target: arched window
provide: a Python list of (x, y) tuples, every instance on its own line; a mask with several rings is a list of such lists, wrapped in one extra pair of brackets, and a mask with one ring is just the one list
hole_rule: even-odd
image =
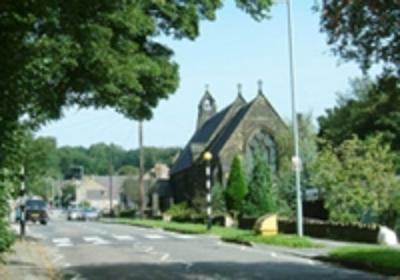
[(264, 131), (261, 130), (251, 136), (248, 141), (246, 147), (246, 165), (248, 173), (250, 173), (253, 166), (252, 163), (256, 153), (257, 154), (261, 153), (263, 158), (264, 158), (273, 172), (277, 170), (277, 147), (275, 142), (271, 135)]

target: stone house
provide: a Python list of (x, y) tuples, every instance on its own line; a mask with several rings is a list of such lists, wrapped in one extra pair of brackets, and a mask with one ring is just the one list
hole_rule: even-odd
[(111, 182), (109, 176), (85, 176), (80, 180), (74, 181), (76, 188), (76, 204), (80, 205), (79, 204), (83, 202), (89, 202), (91, 206), (103, 211), (104, 212), (109, 212), (111, 204), (110, 200), (112, 199), (112, 204), (113, 208), (117, 207), (120, 203), (120, 193), (122, 185), (125, 180), (128, 176), (112, 176), (112, 189), (110, 186)]
[(231, 163), (235, 155), (239, 155), (245, 164), (247, 171), (251, 170), (254, 153), (262, 153), (273, 171), (278, 170), (278, 136), (281, 131), (287, 130), (287, 126), (262, 92), (262, 87), (260, 81), (257, 95), (252, 101), (248, 102), (242, 97), (240, 85), (237, 97), (229, 106), (218, 112), (215, 100), (207, 88), (198, 106), (198, 117), (196, 131), (182, 151), (171, 169), (170, 183), (175, 204), (184, 201), (192, 205), (196, 204), (196, 198), (205, 198), (205, 164), (201, 157), (207, 151), (211, 152), (213, 156), (211, 164), (213, 185), (218, 182), (225, 186), (230, 170)]

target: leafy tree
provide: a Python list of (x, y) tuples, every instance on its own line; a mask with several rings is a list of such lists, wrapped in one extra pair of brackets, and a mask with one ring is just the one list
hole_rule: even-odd
[(335, 146), (339, 145), (344, 141), (351, 138), (352, 134), (356, 134), (359, 138), (364, 139), (370, 136), (381, 134), (385, 143), (388, 143), (394, 151), (400, 152), (400, 128), (398, 124), (400, 121), (400, 84), (398, 80), (394, 78), (389, 78), (384, 81), (382, 79), (380, 83), (366, 79), (357, 79), (352, 81), (351, 86), (351, 90), (345, 95), (340, 95), (336, 106), (332, 109), (328, 109), (325, 116), (321, 116), (318, 120), (320, 125), (320, 130), (319, 135), (324, 139), (328, 141)]
[(64, 208), (70, 205), (71, 202), (76, 200), (76, 186), (72, 184), (68, 184), (63, 187), (62, 192), (61, 201), (62, 205)]
[[(383, 145), (380, 137), (372, 137), (365, 140), (361, 140), (355, 136), (354, 138), (345, 141), (336, 149), (329, 145), (326, 145), (318, 156), (313, 166), (312, 181), (314, 185), (320, 188), (324, 196), (325, 206), (329, 212), (330, 219), (334, 221), (345, 222), (360, 222), (368, 216), (372, 215), (377, 217), (375, 221), (383, 223), (393, 228), (400, 210), (399, 206), (396, 201), (396, 194), (400, 193), (394, 167), (394, 157), (387, 145)], [(390, 216), (386, 214), (392, 212)]]
[(260, 154), (261, 153), (257, 153), (253, 161), (254, 163), (252, 171), (248, 186), (248, 192), (244, 202), (244, 214), (251, 216), (260, 216), (264, 214), (269, 213), (276, 211), (276, 200), (275, 193), (273, 190), (273, 184), (271, 176), (272, 176), (271, 171), (265, 159), (264, 160)]
[(373, 64), (382, 64), (387, 68), (397, 71), (398, 76), (400, 72), (400, 31), (399, 27), (400, 17), (400, 6), (398, 2), (394, 0), (384, 1), (358, 1), (336, 0), (326, 0), (316, 7), (319, 11), (321, 16), (321, 30), (327, 33), (328, 37), (328, 44), (332, 46), (334, 53), (339, 55), (346, 60), (353, 60), (357, 62), (361, 65), (362, 69), (366, 70)]
[(132, 176), (133, 175), (138, 175), (139, 173), (139, 172), (138, 168), (132, 165), (125, 165), (120, 168), (119, 167), (118, 174), (121, 175), (128, 175)]
[(57, 148), (56, 139), (49, 137), (40, 137), (36, 139), (30, 134), (26, 134), (24, 154), (22, 161), (25, 171), (25, 180), (27, 193), (38, 195), (46, 199), (50, 198), (53, 184), (52, 178), (56, 178), (60, 172), (58, 166)]
[[(177, 38), (195, 39), (199, 34), (199, 24), (201, 20), (214, 20), (216, 10), (222, 6), (222, 0), (183, 1), (141, 0), (85, 1), (76, 0), (66, 1), (21, 1), (5, 0), (0, 2), (0, 28), (1, 56), (0, 81), (1, 100), (0, 105), (0, 168), (9, 168), (15, 175), (18, 171), (18, 154), (11, 151), (21, 149), (21, 144), (18, 140), (21, 127), (33, 129), (50, 120), (59, 119), (65, 106), (77, 105), (81, 107), (112, 107), (117, 111), (132, 119), (151, 119), (152, 110), (160, 100), (166, 98), (178, 88), (178, 66), (173, 60), (173, 51), (158, 41), (160, 34)], [(236, 0), (237, 6), (248, 13), (256, 20), (266, 19), (273, 0)]]
[(248, 192), (248, 189), (245, 176), (245, 173), (243, 169), (241, 161), (239, 156), (235, 156), (232, 162), (225, 193), (226, 205), (228, 210), (236, 214), (241, 213), (243, 209), (243, 202)]

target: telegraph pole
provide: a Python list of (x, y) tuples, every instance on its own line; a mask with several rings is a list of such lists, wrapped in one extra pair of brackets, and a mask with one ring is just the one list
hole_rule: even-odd
[(110, 210), (110, 217), (112, 217), (114, 216), (113, 207), (113, 159), (112, 148), (110, 144), (110, 158), (109, 175), (109, 200), (110, 206), (109, 204)]
[(144, 218), (145, 203), (144, 184), (144, 161), (143, 140), (143, 124), (141, 120), (139, 122), (139, 150), (139, 166), (140, 164), (139, 173), (139, 182), (140, 202), (140, 218)]

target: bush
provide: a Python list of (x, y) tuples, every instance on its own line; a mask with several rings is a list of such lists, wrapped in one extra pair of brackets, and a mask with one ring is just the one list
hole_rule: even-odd
[(132, 210), (126, 210), (122, 211), (119, 213), (119, 217), (124, 218), (135, 218), (136, 216), (136, 210), (134, 209), (130, 209)]
[(182, 203), (176, 204), (175, 204), (169, 208), (166, 212), (166, 214), (170, 215), (174, 220), (176, 219), (180, 220), (189, 219), (194, 216), (198, 215), (194, 210), (189, 208), (185, 202)]

